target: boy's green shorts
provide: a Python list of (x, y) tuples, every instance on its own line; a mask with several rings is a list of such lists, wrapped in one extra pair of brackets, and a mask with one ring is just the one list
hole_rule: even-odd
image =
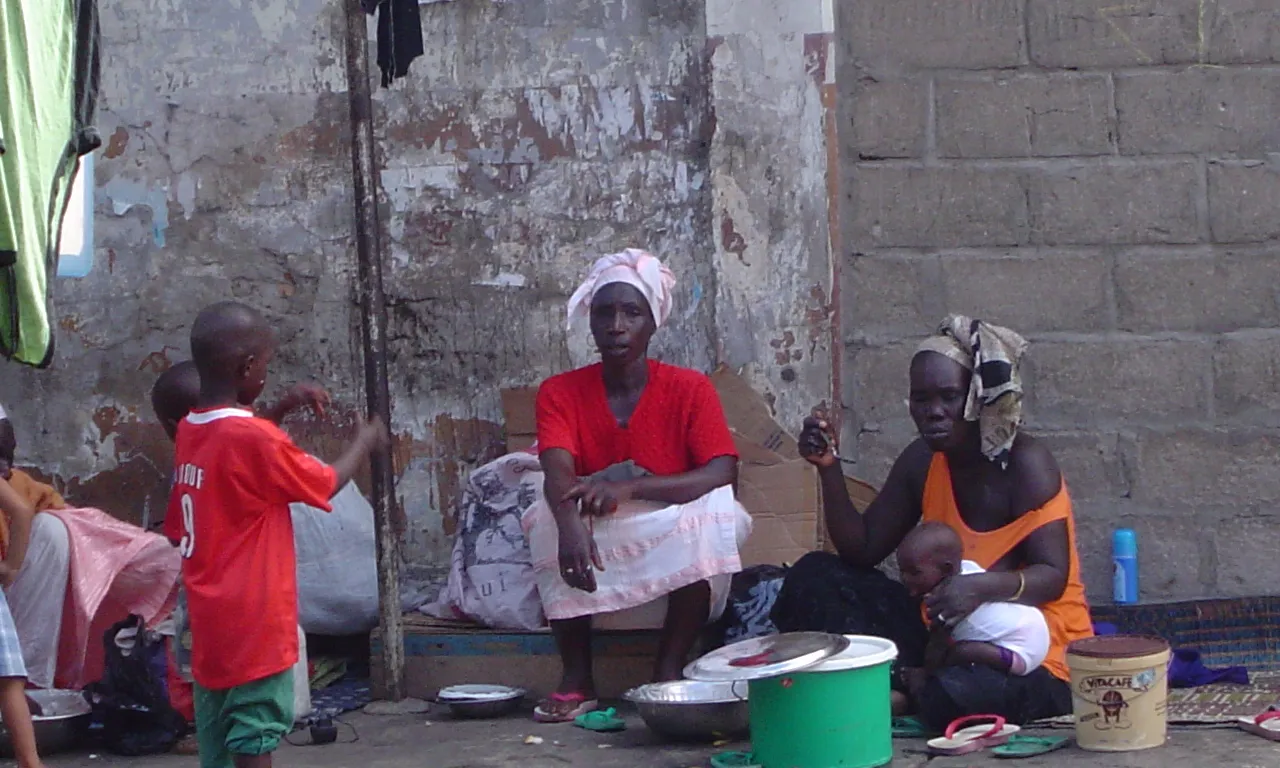
[(197, 683), (193, 686), (197, 737), (202, 768), (233, 768), (233, 754), (255, 756), (271, 753), (292, 729), (294, 720), (294, 695), (293, 672), (292, 667), (278, 674), (225, 690), (208, 690)]

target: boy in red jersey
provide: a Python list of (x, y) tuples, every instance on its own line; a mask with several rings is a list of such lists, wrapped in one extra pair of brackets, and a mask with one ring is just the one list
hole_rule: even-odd
[[(199, 374), (193, 361), (184, 361), (172, 365), (157, 378), (151, 394), (153, 410), (170, 440), (176, 441), (178, 425), (198, 406), (201, 388)], [(171, 705), (191, 724), (195, 723), (193, 683), (190, 666), (191, 637), (189, 629), (186, 592), (180, 583), (177, 608), (174, 613), (176, 622), (175, 635), (170, 641), (167, 671), (167, 680)], [(296, 409), (308, 407), (321, 417), (329, 403), (328, 394), (317, 385), (302, 383), (291, 388), (277, 404), (260, 412), (261, 416), (278, 425)], [(183, 536), (180, 516), (163, 520), (165, 534), (176, 547)], [(199, 754), (194, 732), (178, 742), (173, 751), (182, 754), (194, 755)]]
[(180, 544), (192, 639), (192, 670), (195, 681), (195, 712), (201, 764), (206, 768), (270, 768), (272, 753), (293, 724), (292, 668), (298, 659), (296, 566), (289, 504), (298, 502), (328, 510), (330, 497), (348, 482), (372, 451), (386, 445), (389, 435), (379, 420), (360, 425), (355, 440), (331, 467), (304, 453), (272, 422), (254, 416), (251, 407), (265, 387), (267, 367), (277, 347), (273, 332), (256, 310), (228, 301), (204, 309), (195, 320), (191, 335), (192, 355), (201, 379), (199, 404), (178, 426), (175, 459), (175, 481), (168, 513), (180, 521)]

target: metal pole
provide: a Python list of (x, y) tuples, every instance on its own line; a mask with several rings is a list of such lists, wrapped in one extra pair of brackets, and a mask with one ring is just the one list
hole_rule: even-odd
[[(387, 368), (386, 324), (387, 318), (383, 284), (374, 136), (366, 22), (361, 0), (344, 0), (346, 20), (346, 68), (352, 136), (351, 148), (355, 207), (355, 230), (367, 411), (379, 415), (390, 427), (390, 401)], [(404, 699), (403, 629), (399, 593), (399, 545), (394, 519), (396, 502), (391, 450), (376, 452), (371, 458), (373, 507), (375, 520), (382, 643), (381, 657), (386, 697), (393, 702)]]

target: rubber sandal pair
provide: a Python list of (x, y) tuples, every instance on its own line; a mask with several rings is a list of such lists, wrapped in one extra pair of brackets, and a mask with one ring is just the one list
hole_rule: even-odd
[[(554, 724), (575, 722), (577, 718), (597, 710), (599, 706), (597, 699), (587, 699), (583, 693), (561, 693), (557, 692), (550, 695), (535, 708), (533, 718), (536, 722), (546, 724)], [(558, 710), (564, 705), (573, 705), (572, 709), (562, 712)], [(561, 705), (561, 707), (548, 706), (546, 705)]]
[[(1019, 726), (1008, 724), (1003, 717), (992, 715), (975, 715), (958, 719), (948, 726), (943, 736), (928, 741), (929, 753), (936, 756), (953, 756), (969, 754), (989, 749), (993, 757), (1005, 759), (1019, 759), (1043, 755), (1067, 747), (1070, 742), (1069, 738), (1052, 736), (1044, 737), (1021, 734)], [(909, 720), (917, 722), (914, 718), (895, 719), (895, 727), (898, 720)], [(970, 726), (969, 723), (986, 723)]]
[(626, 722), (617, 716), (616, 708), (589, 712), (578, 716), (573, 721), (575, 726), (594, 732), (606, 733), (626, 730)]
[(1239, 718), (1239, 727), (1246, 732), (1274, 742), (1280, 742), (1280, 711), (1269, 710), (1251, 718)]

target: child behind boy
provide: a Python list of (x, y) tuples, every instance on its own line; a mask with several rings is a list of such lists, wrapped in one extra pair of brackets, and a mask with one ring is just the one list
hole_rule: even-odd
[[(985, 603), (950, 629), (950, 641), (954, 644), (941, 659), (940, 666), (983, 665), (1014, 675), (1025, 676), (1040, 666), (1049, 651), (1050, 637), (1046, 621), (1040, 609), (1016, 603)], [(962, 560), (963, 544), (958, 534), (942, 522), (929, 522), (914, 528), (900, 545), (897, 555), (902, 579), (913, 596), (922, 598), (952, 576), (984, 573), (984, 569), (971, 561)]]
[(201, 382), (198, 406), (178, 426), (175, 459), (175, 481), (168, 514), (180, 519), (180, 549), (192, 637), (192, 670), (195, 681), (195, 712), (201, 764), (206, 768), (270, 768), (272, 753), (293, 724), (293, 667), (298, 658), (296, 569), (290, 506), (294, 501), (328, 510), (331, 496), (348, 482), (371, 452), (387, 444), (387, 429), (378, 421), (360, 425), (354, 442), (331, 467), (302, 452), (273, 422), (253, 416), (252, 405), (262, 392), (276, 343), (272, 330), (258, 312), (242, 304), (228, 302), (210, 306), (197, 316), (191, 332), (192, 354)]
[[(19, 768), (42, 768), (42, 763), (37, 753), (31, 706), (25, 692), (27, 672), (17, 631), (2, 589), (0, 589), (0, 716), (9, 734)], [(12, 488), (7, 482), (0, 478), (0, 512), (7, 516), (10, 528), (7, 549), (0, 564), (0, 587), (9, 587), (17, 577), (26, 553), (34, 511)]]
[[(159, 375), (152, 389), (151, 398), (154, 413), (171, 441), (176, 441), (178, 425), (198, 403), (200, 392), (199, 373), (191, 361), (176, 363)], [(171, 705), (182, 715), (190, 726), (195, 721), (193, 692), (190, 665), (190, 634), (187, 620), (186, 591), (179, 577), (177, 601), (174, 613), (174, 636), (169, 640), (166, 678)], [(165, 534), (176, 547), (182, 535), (179, 518), (167, 518), (163, 521)], [(173, 751), (179, 754), (190, 755), (198, 754), (198, 745), (192, 733), (178, 742)]]

